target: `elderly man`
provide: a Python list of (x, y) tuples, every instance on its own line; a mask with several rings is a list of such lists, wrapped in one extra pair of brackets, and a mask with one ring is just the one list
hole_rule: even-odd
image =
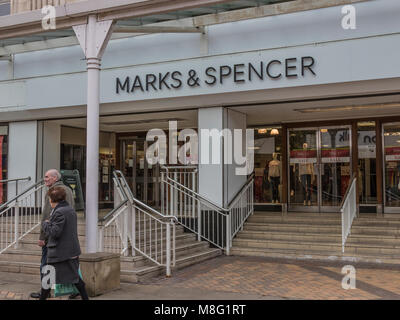
[[(53, 187), (60, 187), (64, 189), (66, 193), (66, 200), (70, 206), (74, 208), (75, 204), (73, 195), (71, 189), (65, 185), (61, 180), (61, 175), (58, 170), (52, 169), (47, 171), (45, 175), (44, 180), (47, 190)], [(42, 255), (40, 269), (40, 275), (42, 280), (42, 269), (47, 263), (47, 238), (41, 226), (39, 241), (38, 240), (38, 244), (42, 249)], [(50, 214), (52, 209), (50, 205), (49, 198), (46, 191), (46, 195), (43, 206), (42, 211), (41, 221), (49, 220)], [(40, 291), (38, 292), (31, 293), (32, 298), (40, 298)]]

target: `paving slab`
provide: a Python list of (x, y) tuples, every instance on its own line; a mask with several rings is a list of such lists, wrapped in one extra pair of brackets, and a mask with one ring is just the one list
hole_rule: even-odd
[[(398, 265), (360, 264), (352, 264), (355, 272), (355, 288), (346, 290), (342, 286), (344, 275), (342, 268), (350, 263), (331, 261), (303, 261), (255, 257), (221, 256), (175, 272), (171, 278), (163, 276), (147, 280), (139, 284), (122, 283), (120, 289), (105, 294), (93, 299), (98, 300), (303, 300), (375, 300), (400, 299), (400, 269)], [(39, 288), (39, 276), (0, 272), (0, 300), (30, 300), (29, 294)], [(67, 299), (66, 296), (59, 299)]]

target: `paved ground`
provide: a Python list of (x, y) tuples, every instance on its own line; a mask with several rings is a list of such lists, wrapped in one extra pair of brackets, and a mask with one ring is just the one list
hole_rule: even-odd
[[(230, 257), (222, 256), (176, 272), (172, 278), (159, 277), (140, 284), (121, 284), (121, 289), (96, 298), (96, 299), (121, 300), (131, 299), (140, 300), (187, 300), (218, 300), (227, 299), (231, 300), (290, 299), (389, 299), (400, 299), (400, 267), (380, 266), (369, 264), (353, 264), (356, 271), (356, 289), (346, 290), (342, 288), (342, 280), (344, 276), (341, 272), (345, 263), (331, 262), (313, 262), (286, 260), (279, 260), (266, 258)], [(0, 300), (29, 299), (29, 293), (38, 288), (38, 281), (37, 277), (26, 275), (7, 273), (0, 273)]]

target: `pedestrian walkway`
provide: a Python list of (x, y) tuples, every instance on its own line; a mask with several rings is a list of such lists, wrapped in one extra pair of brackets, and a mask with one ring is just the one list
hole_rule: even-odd
[[(325, 300), (374, 299), (400, 299), (400, 271), (398, 267), (367, 264), (358, 264), (333, 262), (300, 261), (251, 257), (221, 256), (173, 273), (173, 277), (169, 278), (161, 277), (139, 284), (122, 284), (120, 289), (95, 298), (96, 299), (124, 300), (128, 299), (159, 300), (198, 300), (239, 299), (243, 300), (274, 299), (321, 299)], [(0, 273), (0, 300), (29, 299), (29, 293), (38, 289), (38, 281), (36, 277), (26, 275), (7, 273)], [(342, 288), (342, 280), (345, 275), (341, 273), (343, 265), (354, 265), (356, 272), (356, 289), (346, 290)]]

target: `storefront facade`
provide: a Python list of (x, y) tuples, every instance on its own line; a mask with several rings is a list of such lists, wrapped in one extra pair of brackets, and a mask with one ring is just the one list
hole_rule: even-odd
[[(145, 161), (146, 151), (150, 143), (144, 139), (148, 130), (162, 126), (167, 129), (169, 120), (178, 120), (178, 130), (190, 128), (198, 132), (203, 128), (232, 129), (254, 129), (255, 202), (258, 210), (330, 212), (338, 212), (349, 182), (355, 174), (358, 179), (359, 204), (365, 212), (400, 213), (400, 186), (399, 182), (400, 142), (398, 138), (400, 113), (399, 70), (400, 30), (395, 8), (400, 9), (396, 1), (388, 0), (384, 7), (375, 2), (355, 3), (358, 24), (356, 29), (344, 30), (341, 23), (343, 17), (340, 6), (208, 26), (205, 34), (188, 34), (146, 35), (110, 41), (103, 59), (101, 81), (100, 194), (99, 198), (105, 207), (114, 201), (110, 172), (115, 168), (121, 169), (130, 180), (136, 195), (151, 204), (159, 200), (156, 186), (161, 166), (150, 166)], [(85, 171), (85, 135), (86, 71), (79, 46), (70, 47), (18, 54), (12, 61), (0, 61), (1, 118), (6, 124), (7, 132), (0, 124), (0, 142), (2, 153), (2, 176), (10, 178), (29, 176), (39, 179), (47, 168)], [(199, 190), (219, 204), (227, 205), (246, 177), (236, 178), (231, 167), (199, 165)], [(28, 151), (30, 165), (24, 166), (22, 160), (11, 162)], [(81, 172), (83, 185), (86, 176)]]

